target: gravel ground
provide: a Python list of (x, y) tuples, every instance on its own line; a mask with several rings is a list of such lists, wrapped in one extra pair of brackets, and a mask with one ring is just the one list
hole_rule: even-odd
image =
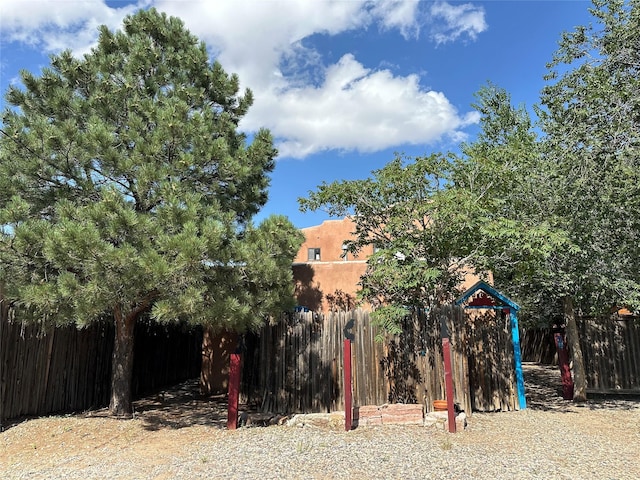
[(293, 427), (281, 426), (246, 428), (230, 431), (225, 430), (226, 406), (221, 399), (198, 399), (191, 384), (136, 403), (137, 417), (128, 421), (110, 419), (103, 410), (80, 415), (39, 418), (19, 423), (0, 434), (0, 479), (189, 479), (206, 478), (273, 479), (460, 479), (479, 478), (502, 479), (640, 479), (640, 399), (636, 397), (601, 397), (578, 406), (561, 399), (558, 369), (527, 364), (525, 370), (529, 408), (520, 412), (474, 413), (465, 431), (453, 434), (431, 428), (404, 426), (361, 427), (346, 433), (341, 425)]

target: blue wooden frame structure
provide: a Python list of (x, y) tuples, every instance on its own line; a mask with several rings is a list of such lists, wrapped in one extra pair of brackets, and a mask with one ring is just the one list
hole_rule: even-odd
[(514, 352), (515, 368), (519, 406), (520, 410), (526, 409), (526, 401), (524, 379), (521, 356), (520, 340), (517, 313), (520, 308), (517, 304), (501, 293), (490, 285), (483, 281), (479, 281), (471, 287), (456, 300), (455, 304), (460, 306), (480, 290), (495, 300), (496, 305), (468, 305), (463, 308), (468, 309), (488, 309), (503, 310), (508, 309), (510, 318), (512, 341)]

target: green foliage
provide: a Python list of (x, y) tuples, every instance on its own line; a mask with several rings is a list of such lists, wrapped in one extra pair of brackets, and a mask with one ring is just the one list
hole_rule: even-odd
[(458, 267), (469, 265), (494, 274), (497, 286), (523, 306), (524, 319), (531, 323), (547, 323), (563, 316), (563, 305), (573, 304), (582, 313), (602, 313), (622, 305), (640, 310), (640, 81), (640, 0), (595, 0), (591, 11), (597, 23), (564, 34), (554, 56), (538, 110), (542, 137), (537, 136), (525, 107), (513, 107), (508, 92), (490, 83), (478, 92), (475, 108), (481, 113), (481, 132), (473, 142), (463, 145), (460, 156), (433, 155), (408, 161), (398, 157), (368, 179), (324, 184), (300, 202), (302, 209), (324, 209), (332, 216), (354, 215), (356, 240), (349, 245), (354, 252), (371, 243), (379, 249), (369, 260), (360, 295), (378, 308), (377, 322), (396, 334), (407, 307), (429, 307), (453, 300), (460, 277)]
[(575, 299), (575, 304), (582, 312), (597, 313), (622, 304), (639, 309), (640, 276), (638, 267), (640, 258), (640, 114), (640, 2), (615, 0), (608, 1), (596, 0), (591, 10), (596, 22), (564, 34), (549, 66), (548, 84), (542, 92), (541, 124), (546, 134), (544, 146), (546, 169), (553, 170), (551, 208), (561, 216), (574, 244), (579, 247), (561, 260), (558, 270), (568, 273), (571, 280), (567, 290)]
[(80, 60), (67, 51), (55, 56), (39, 76), (23, 70), (21, 86), (11, 86), (5, 96), (10, 107), (3, 112), (0, 139), (0, 222), (2, 226), (0, 280), (7, 283), (7, 296), (36, 318), (83, 325), (117, 309), (125, 313), (150, 309), (153, 317), (161, 322), (180, 319), (238, 330), (253, 327), (268, 315), (292, 302), (291, 260), (301, 242), (300, 235), (285, 218), (272, 217), (256, 228), (249, 221), (266, 201), (269, 178), (276, 154), (269, 131), (259, 130), (249, 142), (236, 128), (252, 102), (251, 91), (239, 92), (239, 79), (226, 73), (218, 63), (209, 63), (206, 47), (185, 29), (181, 21), (150, 9), (125, 18), (123, 31), (112, 32), (102, 26), (97, 46)]
[(476, 247), (472, 260), (473, 265), (492, 272), (499, 288), (517, 301), (523, 308), (523, 320), (531, 321), (531, 311), (539, 315), (545, 310), (549, 301), (564, 281), (551, 266), (556, 260), (558, 253), (575, 249), (559, 217), (550, 206), (554, 194), (551, 179), (554, 174), (543, 160), (543, 153), (528, 114), (523, 106), (517, 107), (512, 106), (510, 95), (503, 89), (489, 83), (477, 93), (477, 104), (473, 106), (481, 113), (481, 132), (473, 143), (463, 145), (461, 156), (456, 159), (454, 180), (448, 190), (469, 213), (467, 221), (473, 223), (476, 234)]
[(302, 209), (324, 209), (332, 216), (351, 215), (355, 226), (355, 240), (346, 243), (354, 254), (372, 243), (377, 251), (368, 259), (367, 271), (361, 280), (360, 297), (378, 308), (374, 316), (377, 322), (392, 332), (397, 330), (398, 320), (407, 313), (405, 307), (426, 307), (451, 302), (455, 297), (469, 256), (473, 250), (473, 227), (464, 222), (468, 216), (445, 187), (450, 182), (452, 173), (450, 160), (441, 155), (420, 157), (410, 161), (398, 156), (383, 168), (372, 173), (372, 177), (364, 180), (344, 181), (321, 185), (305, 199), (299, 199)]
[(380, 331), (376, 336), (375, 340), (379, 342), (384, 340), (385, 333), (392, 335), (398, 335), (403, 332), (402, 323), (411, 312), (406, 307), (391, 303), (393, 304), (386, 304), (381, 306), (371, 313), (372, 324), (381, 327)]
[(499, 287), (514, 297), (523, 307), (524, 319), (531, 322), (556, 320), (563, 315), (562, 300), (569, 297), (580, 312), (597, 314), (610, 311), (615, 305), (626, 305), (637, 309), (640, 292), (640, 223), (638, 146), (640, 127), (638, 120), (640, 85), (638, 74), (640, 55), (637, 48), (629, 48), (640, 43), (640, 2), (596, 1), (592, 11), (598, 23), (564, 34), (550, 66), (549, 83), (542, 92), (542, 107), (538, 109), (543, 136), (537, 140), (525, 109), (511, 107), (509, 94), (489, 84), (479, 92), (477, 108), (482, 115), (482, 131), (474, 143), (465, 146), (458, 164), (452, 193), (473, 203), (479, 220), (479, 246), (473, 263), (492, 270)]

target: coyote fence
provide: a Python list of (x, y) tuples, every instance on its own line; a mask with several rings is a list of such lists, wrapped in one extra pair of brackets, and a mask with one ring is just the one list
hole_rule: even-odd
[[(599, 317), (578, 317), (577, 321), (580, 343), (583, 354), (588, 391), (592, 393), (633, 393), (640, 394), (640, 318), (631, 316), (620, 316), (615, 315)], [(532, 328), (524, 331), (521, 340), (523, 360), (551, 365), (558, 364), (552, 329)]]
[(518, 406), (513, 351), (508, 317), (493, 312), (474, 316), (472, 323), (460, 307), (445, 307), (427, 312), (417, 311), (404, 320), (403, 334), (395, 337), (385, 336), (383, 342), (376, 342), (375, 337), (381, 332), (371, 324), (368, 312), (360, 310), (323, 315), (310, 312), (285, 315), (276, 324), (264, 326), (258, 333), (245, 335), (244, 344), (242, 389), (243, 401), (270, 412), (326, 412), (344, 410), (343, 371), (343, 353), (344, 327), (350, 319), (354, 321), (352, 332), (355, 336), (352, 348), (353, 406), (378, 405), (386, 403), (422, 403), (429, 412), (434, 399), (443, 399), (445, 392), (440, 321), (445, 321), (451, 333), (452, 356), (455, 402), (470, 415), (473, 410), (515, 410)]
[[(107, 320), (95, 323), (81, 329), (71, 326), (44, 329), (39, 325), (22, 323), (17, 319), (11, 319), (7, 308), (3, 307), (0, 312), (0, 421), (26, 415), (44, 415), (56, 412), (74, 412), (103, 407), (109, 404), (111, 366), (114, 332), (113, 323)], [(144, 319), (135, 326), (134, 369), (132, 392), (136, 397), (199, 375), (200, 371), (202, 334), (200, 329), (181, 324), (171, 324), (161, 325)]]
[(612, 316), (614, 317), (594, 318), (585, 317), (578, 320), (579, 335), (585, 363), (588, 390), (592, 392), (607, 393), (633, 393), (640, 394), (640, 318)]
[(553, 331), (549, 328), (527, 328), (522, 331), (520, 342), (523, 362), (532, 362), (550, 365), (558, 364), (556, 348), (553, 337)]

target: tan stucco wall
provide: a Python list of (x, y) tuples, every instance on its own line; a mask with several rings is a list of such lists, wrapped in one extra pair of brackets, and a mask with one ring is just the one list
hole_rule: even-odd
[[(342, 299), (347, 298), (349, 302), (355, 301), (359, 281), (366, 269), (366, 258), (373, 253), (373, 247), (368, 247), (358, 256), (348, 253), (345, 258), (342, 248), (344, 241), (353, 238), (354, 223), (348, 218), (337, 220), (327, 220), (320, 225), (302, 229), (305, 239), (294, 261), (293, 272), (296, 283), (296, 296), (299, 305), (305, 306), (314, 311), (329, 311), (331, 305), (326, 296), (342, 292)], [(320, 248), (320, 261), (308, 261), (308, 248)]]
[(331, 306), (328, 295), (336, 296), (339, 300), (346, 302), (355, 308), (356, 294), (359, 287), (359, 282), (366, 269), (366, 262), (361, 261), (357, 262), (316, 262), (305, 264), (298, 264), (293, 266), (293, 273), (296, 284), (295, 293), (298, 303), (314, 311), (329, 311)]
[[(321, 225), (304, 228), (300, 231), (305, 235), (305, 240), (297, 254), (294, 262), (307, 262), (308, 258), (307, 253), (309, 248), (321, 248), (321, 262), (344, 262), (342, 247), (344, 240), (354, 239), (353, 233), (355, 227), (351, 219), (347, 218), (344, 219), (324, 221)], [(349, 253), (347, 256), (347, 261), (358, 260), (364, 260), (373, 253), (373, 246), (367, 248), (357, 257)]]
[[(359, 288), (360, 277), (366, 272), (366, 260), (373, 252), (373, 246), (369, 246), (361, 252), (359, 256), (355, 256), (350, 253), (344, 258), (342, 247), (344, 241), (353, 238), (353, 232), (355, 228), (353, 221), (348, 217), (340, 220), (327, 220), (320, 225), (302, 229), (305, 239), (294, 260), (293, 271), (298, 305), (305, 306), (314, 311), (329, 311), (332, 307), (327, 297), (342, 291), (342, 298), (356, 299), (356, 293)], [(480, 278), (469, 269), (462, 286), (463, 291), (467, 289), (477, 282)], [(308, 261), (308, 248), (320, 248), (320, 261)], [(492, 283), (493, 279), (490, 274), (487, 282)], [(361, 305), (366, 310), (368, 305)]]

